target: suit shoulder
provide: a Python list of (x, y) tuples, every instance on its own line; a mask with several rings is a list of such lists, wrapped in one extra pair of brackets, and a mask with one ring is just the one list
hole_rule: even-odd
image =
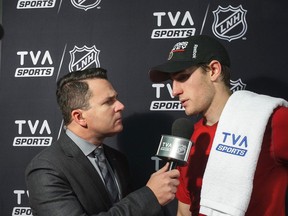
[(54, 142), (51, 146), (47, 147), (34, 156), (29, 163), (26, 168), (26, 172), (28, 172), (30, 170), (39, 169), (37, 168), (53, 167), (57, 165), (55, 164), (60, 164), (61, 162), (61, 158), (63, 158), (64, 154), (60, 147), (58, 142)]

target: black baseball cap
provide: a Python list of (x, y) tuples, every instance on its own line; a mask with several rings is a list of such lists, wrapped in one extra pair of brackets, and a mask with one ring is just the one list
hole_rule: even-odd
[(209, 36), (205, 35), (201, 35), (197, 36), (193, 36), (183, 39), (175, 44), (169, 54), (167, 63), (162, 64), (151, 68), (149, 72), (149, 76), (151, 81), (157, 83), (162, 82), (169, 79), (171, 73), (179, 72), (188, 68), (195, 65), (209, 63), (213, 60), (217, 60), (223, 65), (230, 67), (230, 59), (228, 53), (225, 48), (220, 42), (213, 38)]

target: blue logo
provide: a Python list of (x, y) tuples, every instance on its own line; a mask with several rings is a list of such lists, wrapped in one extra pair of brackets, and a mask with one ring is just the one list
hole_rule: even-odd
[(221, 152), (239, 156), (243, 157), (246, 155), (248, 146), (248, 141), (247, 136), (237, 135), (232, 133), (226, 132), (222, 132), (223, 136), (223, 140), (221, 141), (224, 142), (217, 145), (216, 150)]

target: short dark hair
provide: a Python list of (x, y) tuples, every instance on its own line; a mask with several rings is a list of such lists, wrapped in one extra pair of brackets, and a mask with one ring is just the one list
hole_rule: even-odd
[[(231, 87), (230, 83), (231, 73), (230, 67), (226, 65), (221, 64), (222, 68), (221, 75), (223, 81), (225, 85), (229, 88)], [(210, 69), (209, 64), (208, 64), (204, 63), (206, 64), (201, 64), (197, 65), (197, 66), (202, 68), (204, 71), (208, 71)]]
[(65, 75), (58, 80), (56, 94), (57, 102), (60, 108), (65, 126), (71, 122), (71, 112), (76, 109), (85, 109), (83, 110), (89, 109), (90, 105), (89, 104), (89, 100), (93, 93), (90, 92), (88, 84), (84, 81), (86, 80), (98, 78), (99, 79), (108, 79), (106, 70), (102, 68), (90, 68), (80, 71), (74, 71)]

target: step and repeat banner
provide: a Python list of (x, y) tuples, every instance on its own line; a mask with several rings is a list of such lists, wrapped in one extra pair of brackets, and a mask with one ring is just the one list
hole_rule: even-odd
[[(2, 23), (5, 32), (1, 42), (0, 105), (1, 120), (0, 133), (0, 215), (31, 215), (28, 200), (29, 192), (25, 187), (24, 172), (27, 164), (36, 154), (56, 141), (62, 128), (62, 119), (56, 103), (55, 91), (57, 80), (66, 73), (91, 67), (102, 67), (108, 70), (108, 77), (119, 94), (119, 98), (126, 106), (124, 113), (124, 132), (106, 140), (108, 144), (124, 152), (129, 160), (135, 188), (143, 187), (151, 174), (163, 164), (155, 155), (162, 134), (170, 134), (173, 121), (186, 115), (176, 98), (172, 96), (172, 83), (152, 84), (148, 78), (148, 69), (165, 61), (172, 46), (181, 38), (193, 35), (207, 34), (221, 41), (230, 53), (232, 65), (232, 73), (231, 82), (233, 91), (245, 89), (288, 99), (288, 72), (286, 68), (288, 44), (288, 3), (284, 0), (256, 0), (252, 1), (230, 0), (171, 0), (143, 1), (127, 0), (123, 1), (107, 0), (3, 0)], [(176, 200), (166, 207), (166, 215), (175, 215)]]

